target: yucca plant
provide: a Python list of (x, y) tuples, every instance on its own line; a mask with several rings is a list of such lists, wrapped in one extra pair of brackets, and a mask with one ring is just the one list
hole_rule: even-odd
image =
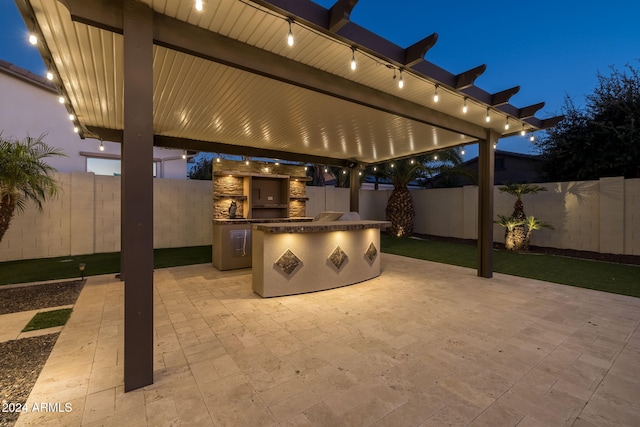
[(45, 162), (46, 158), (54, 156), (65, 156), (60, 150), (43, 143), (44, 134), (37, 138), (27, 137), (21, 141), (5, 139), (0, 132), (0, 242), (8, 228), (16, 210), (23, 212), (29, 201), (33, 201), (41, 212), (43, 202), (50, 197), (54, 197), (60, 192), (60, 188), (52, 175), (56, 170)]

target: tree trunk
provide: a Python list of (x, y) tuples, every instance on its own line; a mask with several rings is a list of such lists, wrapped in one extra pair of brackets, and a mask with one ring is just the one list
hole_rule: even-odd
[(6, 195), (0, 201), (0, 243), (5, 233), (8, 229), (16, 208), (16, 203), (15, 198), (11, 198), (10, 196)]
[(508, 230), (507, 228), (505, 236), (505, 249), (509, 251), (517, 251), (515, 247), (516, 247), (514, 236), (514, 230)]
[[(513, 249), (509, 249), (517, 252), (523, 250), (526, 245), (525, 239), (526, 235), (525, 225), (518, 225), (514, 227), (512, 233), (511, 231), (513, 242)], [(512, 217), (520, 221), (526, 220), (526, 216), (523, 208), (523, 204), (522, 199), (518, 198), (514, 204), (514, 209)]]
[(413, 224), (415, 216), (415, 212), (411, 195), (409, 191), (405, 186), (400, 188), (394, 188), (389, 198), (386, 209), (386, 219), (391, 222), (391, 226), (389, 232), (394, 236), (400, 237), (413, 235)]

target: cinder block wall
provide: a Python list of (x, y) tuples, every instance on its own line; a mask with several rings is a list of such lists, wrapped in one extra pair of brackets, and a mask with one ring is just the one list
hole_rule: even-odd
[[(532, 245), (608, 253), (640, 255), (640, 179), (624, 179), (619, 176), (592, 181), (545, 183), (539, 184), (549, 190), (532, 195), (523, 195), (525, 214), (534, 216), (552, 225), (556, 230), (542, 229), (533, 232)], [(412, 190), (416, 215), (413, 228), (416, 233), (471, 239), (477, 239), (477, 187), (470, 186), (461, 188)], [(360, 212), (364, 219), (384, 219), (386, 204), (390, 191), (360, 190)], [(494, 187), (494, 219), (498, 214), (511, 215), (515, 198), (499, 191), (498, 186)], [(493, 237), (496, 242), (504, 242), (504, 228), (494, 224)]]
[[(77, 172), (56, 175), (63, 191), (58, 198), (46, 202), (42, 214), (31, 204), (25, 212), (16, 214), (0, 245), (0, 261), (97, 253), (120, 251), (120, 177), (95, 176), (91, 173)], [(210, 181), (159, 179), (154, 181), (154, 247), (159, 248), (207, 245), (211, 243), (211, 228), (212, 206)]]

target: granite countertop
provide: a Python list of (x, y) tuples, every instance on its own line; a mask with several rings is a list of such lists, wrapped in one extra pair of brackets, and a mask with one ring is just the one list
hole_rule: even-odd
[(278, 223), (301, 222), (308, 222), (312, 221), (313, 217), (297, 217), (293, 218), (260, 218), (246, 219), (242, 218), (236, 219), (223, 218), (217, 219), (213, 219), (213, 225), (238, 224), (245, 224), (268, 223)]
[(374, 228), (381, 229), (387, 228), (391, 223), (387, 221), (377, 221), (361, 220), (359, 221), (322, 221), (293, 223), (291, 222), (280, 222), (265, 224), (254, 224), (252, 228), (258, 230), (274, 234), (283, 233), (304, 233), (321, 232), (344, 231), (354, 231)]

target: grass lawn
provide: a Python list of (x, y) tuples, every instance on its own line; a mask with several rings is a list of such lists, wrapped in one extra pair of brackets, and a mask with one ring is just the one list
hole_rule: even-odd
[[(19, 283), (43, 281), (58, 279), (78, 278), (81, 274), (77, 266), (81, 263), (86, 263), (85, 276), (97, 275), (120, 272), (120, 252), (109, 253), (53, 258), (47, 258), (4, 262), (0, 263), (0, 285)], [(212, 259), (211, 245), (194, 247), (159, 249), (154, 250), (154, 268), (161, 268), (193, 264), (210, 263)]]
[(62, 309), (44, 312), (40, 312), (35, 315), (22, 331), (25, 332), (65, 325), (71, 314), (72, 310), (70, 307), (66, 309)]
[[(632, 296), (640, 297), (640, 266), (633, 266), (534, 253), (517, 254), (504, 251), (494, 251), (494, 271), (501, 273)], [(13, 261), (0, 263), (0, 284), (31, 282), (79, 277), (78, 263), (86, 263), (85, 276), (119, 272), (120, 253), (109, 253), (68, 257)], [(477, 246), (467, 244), (404, 238), (396, 238), (383, 235), (381, 239), (381, 251), (388, 253), (471, 268), (476, 268)], [(211, 262), (211, 246), (159, 249), (154, 250), (154, 266), (159, 268)]]
[[(582, 259), (535, 253), (524, 253), (520, 254), (495, 250), (494, 255), (494, 271), (511, 275), (536, 279), (550, 282), (632, 296), (640, 297), (640, 266), (623, 265)], [(472, 268), (476, 268), (477, 246), (468, 244), (403, 238), (396, 238), (382, 235), (381, 240), (382, 251), (388, 253), (426, 260)]]

